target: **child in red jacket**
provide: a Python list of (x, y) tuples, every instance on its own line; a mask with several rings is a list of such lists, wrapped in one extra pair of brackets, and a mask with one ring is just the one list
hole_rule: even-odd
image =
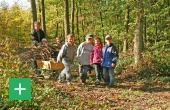
[(90, 61), (91, 65), (95, 65), (94, 66), (96, 77), (96, 82), (94, 83), (99, 84), (100, 84), (101, 78), (103, 78), (102, 75), (103, 77), (102, 72), (101, 60), (102, 56), (102, 46), (101, 39), (99, 37), (95, 37), (94, 40), (94, 44), (93, 49), (90, 55)]

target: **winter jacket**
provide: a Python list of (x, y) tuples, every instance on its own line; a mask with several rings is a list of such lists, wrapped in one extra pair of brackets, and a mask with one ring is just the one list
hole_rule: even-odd
[[(32, 34), (30, 35), (32, 35), (32, 39), (33, 41), (37, 41), (39, 44), (41, 42), (44, 37), (45, 39), (45, 35), (43, 30), (39, 29), (39, 30), (37, 33), (35, 29)], [(38, 33), (39, 31), (39, 36), (38, 37)], [(40, 39), (39, 37), (40, 35)]]
[(100, 44), (98, 45), (94, 45), (93, 49), (90, 55), (90, 62), (94, 64), (95, 63), (101, 63), (102, 53), (102, 45)]
[(91, 44), (86, 43), (88, 42), (82, 42), (79, 46), (77, 50), (77, 54), (78, 62), (82, 65), (90, 65), (90, 55), (92, 51), (93, 47), (93, 45)]
[(116, 64), (118, 57), (118, 52), (114, 44), (112, 43), (108, 44), (110, 45), (106, 44), (106, 46), (102, 48), (102, 55), (103, 53), (102, 60), (102, 66), (105, 67), (112, 67), (111, 64), (114, 63)]
[(68, 64), (72, 63), (76, 54), (76, 49), (77, 51), (76, 46), (74, 43), (73, 46), (69, 46), (69, 44), (67, 43), (65, 44), (64, 44), (59, 52), (58, 56), (57, 57), (57, 62), (60, 62), (62, 59), (62, 63), (65, 64), (63, 63)]

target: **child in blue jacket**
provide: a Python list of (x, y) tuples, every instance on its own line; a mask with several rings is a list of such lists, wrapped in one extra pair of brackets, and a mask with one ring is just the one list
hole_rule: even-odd
[(109, 87), (115, 86), (114, 85), (114, 80), (115, 82), (114, 73), (114, 68), (115, 68), (118, 57), (118, 52), (115, 46), (112, 41), (112, 37), (111, 35), (107, 35), (105, 38), (106, 44), (102, 49), (102, 55), (103, 53), (102, 59), (103, 75), (105, 84), (109, 85)]

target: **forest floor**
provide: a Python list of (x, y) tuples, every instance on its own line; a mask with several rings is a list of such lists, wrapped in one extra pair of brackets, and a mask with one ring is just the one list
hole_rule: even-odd
[(116, 75), (115, 87), (110, 88), (104, 85), (103, 82), (99, 85), (95, 85), (94, 81), (95, 77), (94, 73), (88, 75), (88, 77), (87, 84), (84, 85), (79, 82), (79, 78), (78, 77), (77, 72), (72, 72), (72, 77), (73, 75), (72, 81), (72, 85), (68, 86), (66, 82), (60, 83), (57, 82), (56, 78), (46, 79), (38, 79), (38, 81), (43, 82), (51, 81), (50, 82), (51, 84), (61, 90), (66, 91), (73, 96), (77, 96), (81, 97), (81, 99), (82, 103), (91, 106), (92, 103), (89, 102), (97, 103), (102, 105), (107, 105), (107, 109), (122, 110), (150, 110), (170, 110), (170, 90), (169, 85), (163, 84), (159, 82), (149, 82), (147, 83), (141, 80), (142, 81), (136, 81), (129, 78), (124, 78), (124, 74), (118, 75)]
[[(30, 77), (36, 80), (40, 83), (50, 82), (51, 85), (56, 88), (67, 92), (71, 98), (71, 99), (76, 100), (76, 99), (72, 97), (80, 97), (80, 102), (75, 102), (81, 105), (82, 110), (83, 108), (84, 110), (86, 105), (87, 109), (102, 109), (127, 110), (170, 110), (170, 87), (169, 83), (164, 83), (163, 81), (156, 79), (151, 78), (137, 79), (135, 75), (137, 74), (132, 72), (131, 73), (131, 69), (126, 68), (126, 70), (123, 70), (121, 74), (115, 74), (115, 86), (111, 88), (107, 87), (103, 83), (102, 81), (100, 85), (95, 85), (95, 75), (93, 70), (91, 74), (88, 74), (87, 84), (84, 85), (80, 83), (78, 75), (77, 69), (74, 65), (74, 70), (73, 67), (71, 72), (72, 76), (72, 84), (68, 86), (66, 82), (61, 83), (57, 83), (57, 79), (58, 78), (54, 77), (48, 79), (42, 78), (38, 78), (33, 74), (35, 73), (30, 73)], [(28, 56), (28, 51), (23, 48), (19, 48), (23, 51), (18, 51), (18, 55), (21, 59), (28, 60), (29, 57), (22, 57), (24, 56)], [(48, 96), (46, 101), (50, 102), (51, 99), (52, 101), (52, 96)], [(55, 106), (55, 102), (51, 101), (51, 104)], [(80, 106), (76, 106), (79, 108), (80, 110)], [(169, 80), (169, 77), (166, 79)]]

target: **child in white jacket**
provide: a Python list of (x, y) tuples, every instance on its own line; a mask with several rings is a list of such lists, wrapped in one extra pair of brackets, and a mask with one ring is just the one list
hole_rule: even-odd
[(80, 78), (82, 83), (86, 83), (87, 75), (88, 69), (89, 71), (90, 61), (90, 54), (93, 48), (92, 41), (93, 43), (93, 35), (91, 34), (87, 34), (86, 37), (86, 41), (81, 43), (78, 48), (77, 51), (77, 56), (79, 64), (80, 64), (79, 68), (79, 72)]

